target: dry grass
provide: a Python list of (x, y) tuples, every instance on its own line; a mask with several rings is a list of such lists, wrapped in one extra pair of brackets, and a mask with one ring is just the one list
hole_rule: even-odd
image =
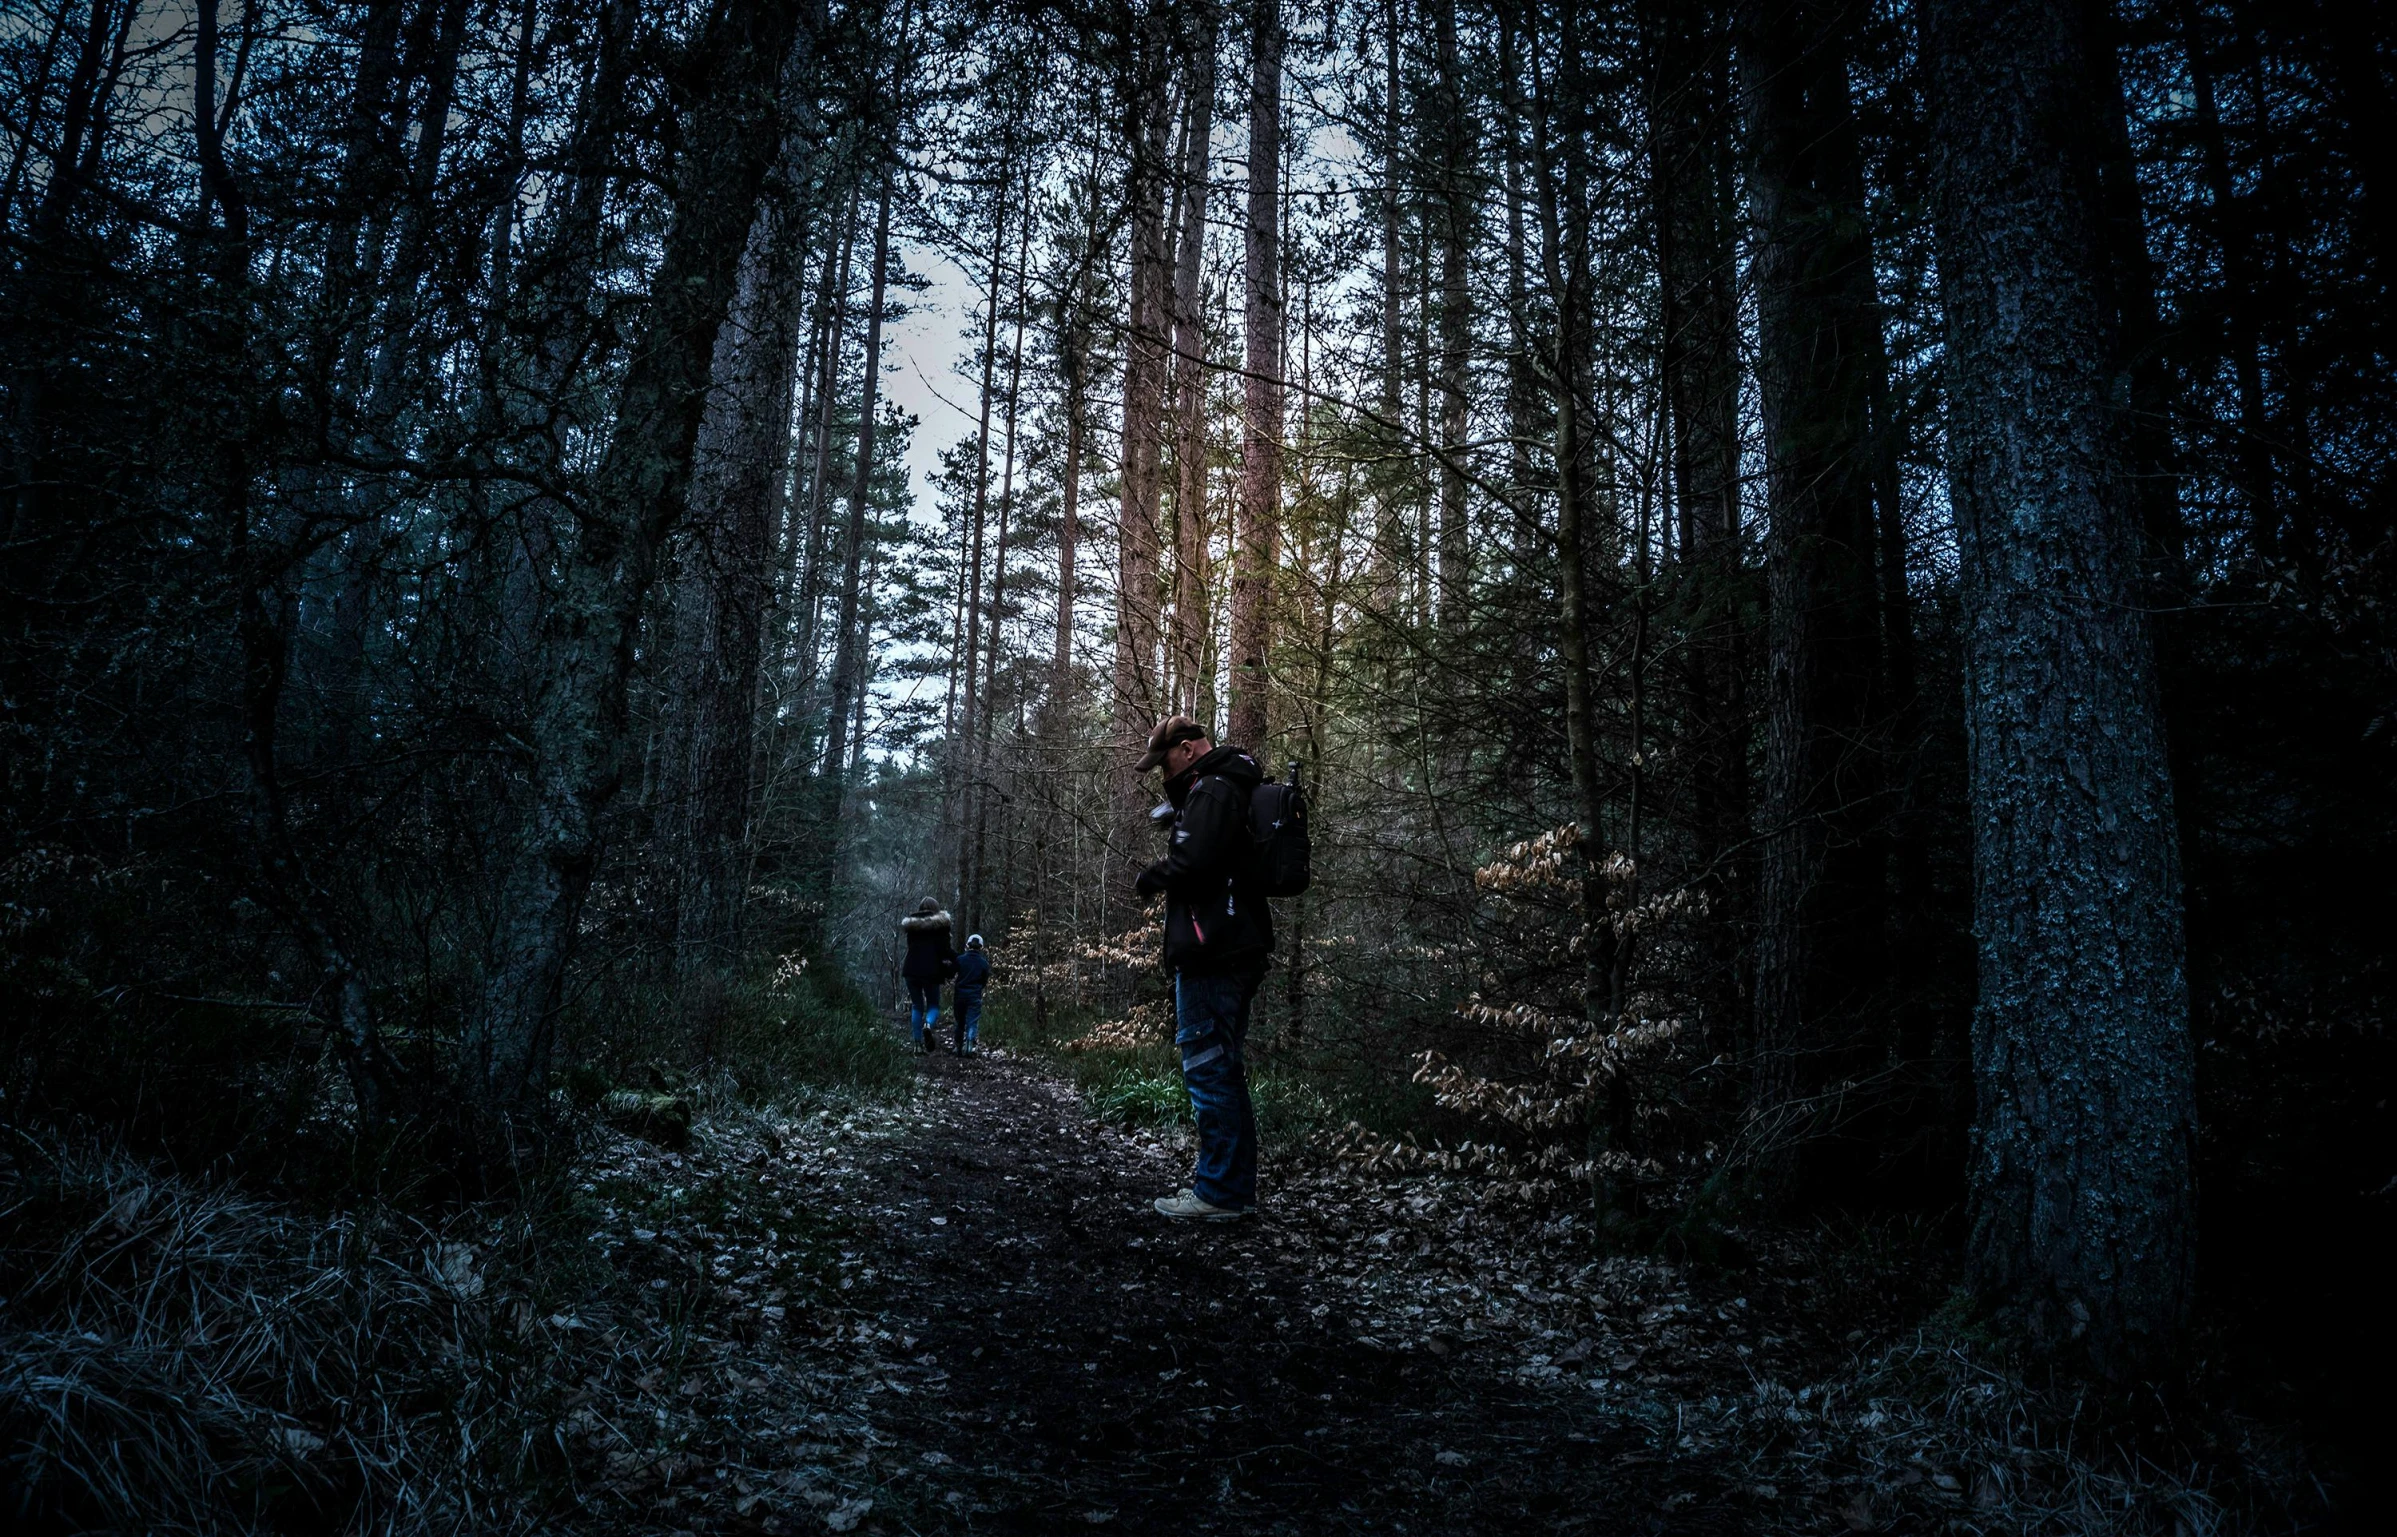
[(2209, 1537), (2302, 1530), (2324, 1518), (2328, 1504), (2292, 1444), (2236, 1417), (2214, 1416), (2205, 1426), (2129, 1426), (2071, 1389), (2043, 1390), (1978, 1341), (1928, 1327), (1859, 1359), (1852, 1372), (1796, 1387), (1759, 1380), (1748, 1393), (1709, 1400), (1684, 1421), (1690, 1449), (1710, 1448), (1740, 1459), (1776, 1530), (1820, 1530), (1818, 1510), (1829, 1504), (1849, 1530), (1933, 1531), (2030, 1537)]
[(798, 1187), (835, 1178), (855, 1145), (898, 1114), (877, 1102), (828, 1094), (762, 1111), (723, 1075), (687, 1087), (697, 1118), (683, 1152), (584, 1124), (543, 1180), (430, 1221), (370, 1200), (317, 1212), (179, 1176), (95, 1142), (7, 1133), (0, 1145), (0, 1530), (38, 1532), (379, 1534), (656, 1531), (664, 1514), (686, 1506), (762, 1520), (781, 1508), (807, 1523), (855, 1495), (861, 1424), (847, 1402), (860, 1343), (840, 1284), (852, 1271), (845, 1229), (806, 1202)]
[(45, 1146), (20, 1138), (0, 1166), (0, 1431), (19, 1520), (38, 1528), (204, 1533), (302, 1525), (365, 1532), (459, 1528), (502, 1533), (532, 1524), (519, 1502), (489, 1494), (531, 1483), (541, 1457), (530, 1431), (543, 1373), (522, 1374), (484, 1250), (385, 1209), (312, 1215), (160, 1171), (89, 1143)]

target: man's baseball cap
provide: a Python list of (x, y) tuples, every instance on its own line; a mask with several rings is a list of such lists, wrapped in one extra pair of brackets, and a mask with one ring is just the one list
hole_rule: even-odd
[(1186, 741), (1209, 738), (1209, 730), (1190, 717), (1183, 715), (1174, 715), (1160, 722), (1147, 738), (1147, 752), (1136, 765), (1136, 772), (1144, 772), (1162, 765), (1171, 747)]

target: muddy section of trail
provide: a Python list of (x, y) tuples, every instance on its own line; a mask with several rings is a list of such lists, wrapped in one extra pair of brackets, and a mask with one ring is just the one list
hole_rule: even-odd
[(1145, 1533), (1688, 1533), (1745, 1531), (1736, 1493), (1697, 1462), (1659, 1457), (1655, 1440), (1553, 1366), (1527, 1377), (1520, 1358), (1433, 1322), (1393, 1339), (1392, 1316), (1438, 1312), (1407, 1305), (1407, 1280), (1365, 1294), (1349, 1278), (1391, 1248), (1391, 1237), (1331, 1221), (1305, 1193), (1276, 1192), (1269, 1172), (1262, 1215), (1239, 1223), (1175, 1224), (1154, 1215), (1149, 1201), (1187, 1182), (1187, 1155), (1170, 1139), (1097, 1125), (1057, 1079), (1024, 1062), (928, 1057), (917, 1129), (859, 1162), (849, 1198), (860, 1205), (891, 1366), (870, 1411), (882, 1466), (921, 1470), (883, 1488), (876, 1517), (922, 1530), (1036, 1534), (1095, 1528)]

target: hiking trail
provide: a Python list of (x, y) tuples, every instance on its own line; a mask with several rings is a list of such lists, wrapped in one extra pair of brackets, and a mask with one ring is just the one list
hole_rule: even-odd
[(1648, 1434), (1595, 1396), (1575, 1367), (1595, 1349), (1584, 1333), (1527, 1353), (1548, 1331), (1534, 1315), (1565, 1300), (1519, 1284), (1494, 1310), (1482, 1288), (1440, 1272), (1433, 1235), (1340, 1209), (1319, 1182), (1286, 1180), (1269, 1146), (1262, 1214), (1240, 1223), (1168, 1223), (1148, 1203), (1187, 1182), (1188, 1154), (1176, 1138), (1095, 1123), (1069, 1086), (1019, 1059), (925, 1057), (915, 1129), (858, 1160), (844, 1194), (865, 1229), (880, 1319), (904, 1361), (866, 1412), (887, 1463), (922, 1467), (919, 1486), (889, 1508), (916, 1529), (1025, 1533), (1103, 1527), (1134, 1532), (1728, 1532), (1720, 1477), (1659, 1458)]

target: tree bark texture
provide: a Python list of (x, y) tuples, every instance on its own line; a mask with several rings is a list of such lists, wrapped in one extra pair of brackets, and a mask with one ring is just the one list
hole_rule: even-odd
[(1391, 460), (1381, 468), (1376, 489), (1375, 572), (1372, 602), (1386, 619), (1395, 619), (1402, 601), (1407, 560), (1402, 482), (1397, 470), (1399, 441), (1404, 431), (1403, 398), (1406, 340), (1403, 297), (1402, 233), (1404, 229), (1400, 52), (1401, 20), (1398, 0), (1387, 0), (1381, 138), (1382, 187), (1380, 197), (1382, 248), (1380, 394), (1381, 432), (1389, 439)]
[(733, 296), (740, 261), (779, 134), (776, 86), (800, 15), (797, 0), (724, 0), (709, 14), (694, 52), (695, 95), (676, 173), (677, 197), (643, 330), (620, 390), (617, 418), (566, 558), (561, 591), (542, 617), (543, 672), (530, 726), (528, 806), (499, 891), (492, 963), (464, 1045), (472, 1089), (489, 1108), (516, 1105), (537, 1094), (546, 1074), (565, 972), (600, 848), (604, 817), (625, 777), (629, 686), (641, 623), (667, 542), (686, 510), (692, 451), (706, 401), (714, 343)]
[(811, 148), (793, 126), (748, 238), (730, 311), (716, 341), (709, 398), (696, 441), (686, 543), (678, 580), (665, 705), (666, 842), (677, 868), (675, 970), (679, 983), (724, 970), (735, 958), (747, 871), (746, 851), (764, 631), (773, 593), (775, 516), (790, 449), (799, 325), (805, 306), (806, 194)]
[(1765, 751), (1755, 967), (1755, 1146), (1768, 1184), (1786, 1184), (1798, 1150), (1822, 1124), (1840, 1071), (1857, 1049), (1859, 1017), (1884, 979), (1885, 857), (1871, 837), (1885, 778), (1875, 731), (1882, 629), (1876, 557), (1873, 407), (1882, 353), (1858, 139), (1846, 80), (1854, 19), (1844, 0), (1742, 0), (1737, 18), (1758, 315), (1757, 369), (1765, 439), (1769, 604)]
[(1440, 268), (1438, 396), (1441, 454), (1436, 538), (1438, 615), (1442, 623), (1454, 627), (1463, 624), (1470, 581), (1471, 540), (1467, 523), (1467, 483), (1464, 460), (1467, 451), (1472, 323), (1469, 254), (1478, 231), (1476, 124), (1467, 110), (1458, 44), (1455, 0), (1435, 0), (1434, 21), (1437, 91), (1434, 119), (1439, 126)]
[(963, 696), (944, 807), (945, 830), (958, 837), (956, 906), (963, 911), (976, 866), (966, 832), (979, 769), (977, 717), (981, 699), (978, 659), (982, 645), (982, 592), (988, 506), (990, 433), (995, 399), (996, 341), (1002, 282), (1010, 170), (1003, 160), (993, 208), (991, 246), (982, 345), (974, 467), (975, 483), (968, 518), (961, 597), (962, 645), (954, 672)]
[(1186, 95), (1185, 143), (1176, 197), (1181, 216), (1176, 240), (1172, 319), (1174, 342), (1172, 372), (1175, 409), (1175, 554), (1171, 632), (1172, 703), (1176, 711), (1203, 719), (1201, 695), (1206, 666), (1211, 613), (1207, 505), (1207, 364), (1201, 281), (1205, 244), (1218, 30), (1215, 9), (1203, 8), (1191, 47)]
[(862, 208), (862, 189), (852, 186), (842, 228), (836, 276), (830, 286), (831, 310), (816, 389), (815, 420), (806, 481), (806, 543), (798, 586), (796, 629), (791, 648), (797, 664), (796, 694), (807, 716), (813, 715), (816, 691), (820, 685), (821, 619), (825, 590), (833, 429), (836, 421), (841, 367), (849, 325), (848, 307), (855, 245)]
[(1047, 705), (1052, 725), (1064, 729), (1073, 692), (1073, 647), (1078, 568), (1083, 457), (1086, 451), (1091, 319), (1098, 265), (1096, 211), (1100, 136), (1093, 134), (1093, 165), (1085, 189), (1091, 222), (1084, 228), (1079, 271), (1064, 304), (1060, 304), (1057, 352), (1062, 380), (1066, 435), (1060, 472), (1056, 614)]
[[(1507, 221), (1506, 276), (1508, 353), (1506, 379), (1507, 430), (1509, 435), (1508, 482), (1520, 499), (1532, 482), (1532, 443), (1540, 432), (1540, 392), (1531, 339), (1522, 138), (1526, 113), (1522, 95), (1522, 63), (1518, 56), (1518, 25), (1511, 7), (1498, 7), (1498, 58), (1505, 141), (1502, 162)], [(1534, 560), (1539, 530), (1537, 517), (1519, 510), (1513, 519), (1508, 546), (1518, 571)]]
[(1119, 515), (1118, 630), (1114, 664), (1112, 710), (1119, 744), (1136, 756), (1159, 710), (1158, 607), (1160, 432), (1166, 369), (1167, 243), (1166, 220), (1166, 155), (1171, 109), (1160, 79), (1135, 88), (1130, 104), (1130, 161), (1125, 192), (1131, 208), (1128, 327), (1125, 342)]
[[(1027, 299), (1026, 286), (1032, 224), (1028, 216), (1019, 222), (1019, 251), (1015, 266), (1016, 310), (1006, 392), (1005, 431), (997, 527), (987, 619), (988, 642), (983, 661), (982, 697), (984, 704), (973, 749), (973, 808), (972, 879), (963, 909), (969, 931), (983, 927), (985, 889), (988, 882), (988, 835), (993, 785), (991, 743), (996, 714), (1006, 598), (1010, 528), (1017, 457)], [(1028, 208), (1033, 191), (1027, 183), (1021, 194)]]
[(1274, 570), (1281, 522), (1284, 412), (1282, 337), (1284, 320), (1280, 264), (1280, 110), (1284, 38), (1279, 0), (1255, 0), (1251, 28), (1248, 192), (1244, 260), (1244, 417), (1242, 482), (1237, 517), (1231, 601), (1232, 663), (1228, 738), (1262, 755), (1268, 729), (1268, 690)]
[(1553, 309), (1551, 346), (1543, 362), (1555, 417), (1559, 657), (1565, 676), (1567, 746), (1576, 815), (1583, 1018), (1594, 1031), (1609, 1023), (1614, 949), (1601, 850), (1603, 803), (1597, 757), (1597, 704), (1594, 691), (1589, 532), (1592, 475), (1583, 404), (1590, 359), (1587, 179), (1574, 134), (1557, 134), (1555, 119), (1578, 103), (1578, 8), (1568, 4), (1560, 21), (1560, 72), (1553, 91), (1537, 75), (1538, 39), (1533, 38), (1535, 111), (1531, 131), (1533, 178), (1539, 206), (1543, 276)]
[(1950, 485), (1957, 518), (1963, 609), (1980, 991), (1972, 1033), (1977, 1090), (1969, 1274), (1986, 1303), (2017, 1313), (2036, 1339), (2084, 1351), (2102, 1371), (2132, 1375), (2168, 1362), (2186, 1326), (2194, 1274), (2192, 1065), (2174, 812), (2141, 579), (2141, 535), (2125, 414), (2109, 387), (2117, 340), (2106, 302), (2083, 8), (2064, 0), (1925, 0), (1921, 23), (1933, 118), (1934, 197), (1950, 374)]
[(837, 825), (850, 775), (847, 766), (853, 743), (852, 709), (862, 703), (869, 660), (869, 637), (860, 631), (861, 584), (864, 570), (876, 435), (879, 375), (890, 252), (891, 209), (896, 169), (886, 165), (877, 202), (874, 256), (863, 363), (857, 457), (842, 545), (842, 574), (835, 643), (836, 655), (828, 718), (829, 737), (821, 770), (828, 786), (824, 800)]
[(1662, 331), (1660, 370), (1669, 429), (1669, 474), (1679, 562), (1676, 602), (1689, 639), (1682, 656), (1691, 816), (1703, 886), (1720, 918), (1711, 974), (1720, 979), (1708, 997), (1707, 1038), (1716, 1050), (1732, 1049), (1739, 996), (1737, 947), (1726, 940), (1744, 910), (1742, 883), (1731, 866), (1749, 838), (1748, 721), (1744, 682), (1748, 596), (1739, 503), (1739, 340), (1730, 162), (1735, 118), (1729, 83), (1729, 15), (1722, 4), (1661, 4), (1647, 12), (1653, 68), (1649, 113)]
[(1063, 310), (1057, 348), (1062, 377), (1066, 435), (1060, 468), (1056, 608), (1047, 706), (1051, 721), (1062, 730), (1074, 691), (1073, 649), (1081, 523), (1082, 460), (1087, 446), (1086, 420), (1090, 361), (1089, 313), (1095, 262), (1083, 274)]

